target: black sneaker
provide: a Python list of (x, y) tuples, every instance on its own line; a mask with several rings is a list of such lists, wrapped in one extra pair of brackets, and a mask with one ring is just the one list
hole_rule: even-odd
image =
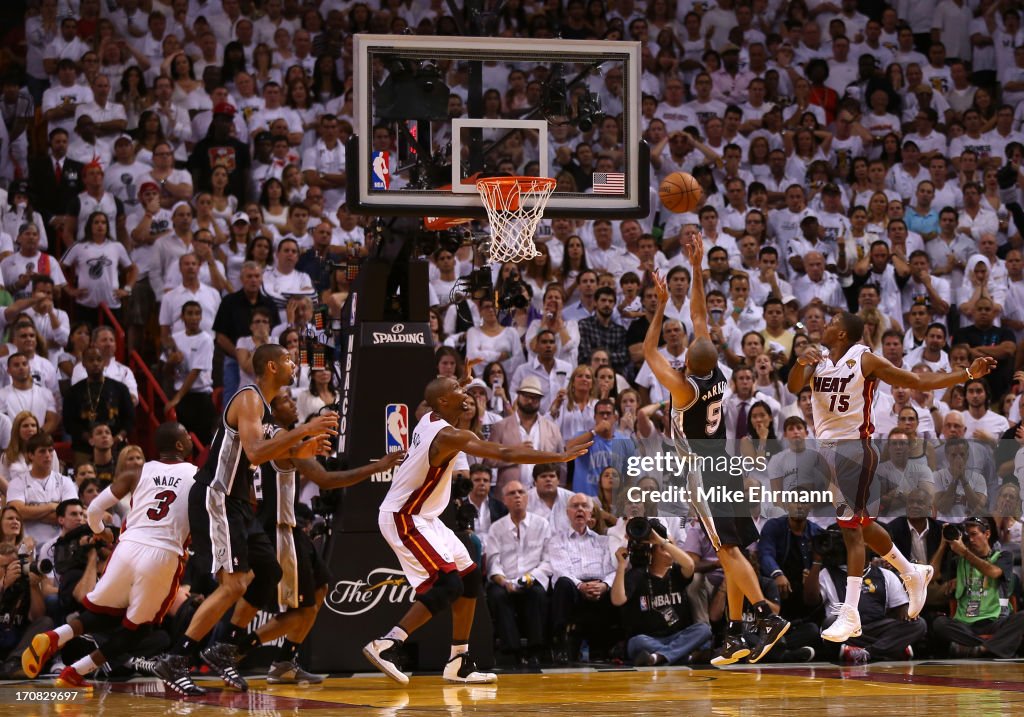
[(756, 629), (760, 639), (749, 658), (748, 662), (754, 664), (761, 660), (785, 634), (790, 629), (790, 622), (778, 615), (774, 614), (756, 622)]
[(394, 638), (382, 637), (371, 641), (363, 649), (363, 653), (367, 660), (389, 677), (400, 684), (408, 684), (410, 678), (401, 670), (401, 649), (403, 642)]
[(191, 677), (190, 672), (189, 660), (186, 656), (168, 654), (159, 656), (153, 660), (153, 674), (160, 678), (164, 685), (166, 690), (180, 696), (190, 697), (206, 695), (207, 691), (195, 684)]
[(725, 666), (733, 664), (741, 660), (751, 654), (751, 649), (743, 635), (727, 635), (723, 644), (715, 653), (711, 660), (711, 664), (717, 667)]
[(232, 644), (219, 642), (211, 645), (201, 651), (200, 655), (204, 662), (220, 676), (228, 686), (244, 692), (248, 690), (248, 684), (238, 671), (237, 666), (241, 659), (237, 646)]
[(443, 671), (443, 678), (446, 682), (466, 684), (485, 684), (497, 682), (497, 677), (494, 673), (480, 672), (467, 651), (457, 655), (449, 660)]

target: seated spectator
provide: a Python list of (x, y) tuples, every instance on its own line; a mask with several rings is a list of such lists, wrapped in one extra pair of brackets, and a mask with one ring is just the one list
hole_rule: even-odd
[(26, 446), (29, 471), (12, 478), (7, 491), (7, 503), (17, 508), (25, 523), (25, 531), (39, 546), (59, 534), (56, 509), (60, 502), (67, 499), (77, 499), (77, 490), (70, 478), (61, 475), (53, 449), (54, 441), (48, 434), (40, 432), (28, 439)]
[(953, 439), (945, 442), (943, 450), (948, 466), (934, 473), (935, 491), (935, 505), (939, 520), (946, 521), (960, 520), (968, 515), (985, 511), (988, 503), (986, 482), (982, 475), (968, 466), (969, 446), (968, 441), (961, 439)]
[(944, 611), (947, 606), (944, 575), (948, 574), (941, 563), (941, 556), (936, 557), (942, 539), (941, 532), (941, 524), (933, 517), (933, 492), (923, 487), (918, 487), (909, 491), (906, 496), (906, 515), (895, 518), (886, 525), (894, 544), (913, 564), (932, 564), (934, 577), (928, 586), (927, 608)]
[(567, 512), (568, 500), (573, 496), (572, 492), (559, 486), (559, 467), (555, 464), (538, 464), (533, 466), (532, 475), (533, 487), (528, 490), (527, 511), (542, 516), (551, 525), (552, 533), (568, 532), (570, 525)]
[[(555, 664), (565, 664), (576, 659), (581, 640), (587, 638), (594, 644), (613, 642), (614, 633), (610, 628), (615, 622), (615, 614), (610, 601), (610, 586), (614, 579), (614, 566), (607, 546), (608, 536), (601, 536), (587, 527), (592, 517), (590, 497), (582, 493), (576, 493), (568, 500), (567, 510), (570, 526), (568, 531), (554, 532), (548, 545), (547, 557), (552, 569), (551, 617)], [(570, 636), (570, 628), (576, 626), (575, 634)]]
[(173, 347), (165, 357), (165, 366), (170, 373), (174, 391), (165, 408), (177, 410), (179, 421), (203, 443), (210, 444), (217, 415), (212, 401), (213, 381), (214, 341), (210, 332), (201, 329), (204, 311), (197, 301), (186, 301), (181, 310), (181, 316), (184, 323), (184, 330), (173, 333), (169, 338), (169, 343)]
[[(24, 410), (15, 417), (8, 432), (8, 444), (0, 457), (0, 486), (5, 497), (11, 479), (16, 476), (28, 473), (28, 459), (26, 449), (26, 444), (29, 438), (40, 430), (38, 422), (30, 412)], [(6, 415), (0, 414), (1, 419), (6, 419)]]
[(634, 546), (619, 548), (616, 552), (617, 565), (611, 591), (611, 605), (622, 607), (628, 638), (625, 655), (638, 666), (685, 663), (697, 649), (710, 649), (712, 631), (708, 623), (692, 623), (686, 599), (686, 589), (694, 573), (694, 563), (688, 554), (672, 543), (665, 526), (656, 520), (651, 522), (650, 537)]
[[(491, 441), (504, 445), (518, 445), (528, 440), (537, 450), (552, 451), (561, 451), (564, 441), (556, 423), (546, 416), (540, 414), (541, 399), (544, 395), (540, 380), (534, 376), (527, 376), (521, 380), (516, 391), (516, 400), (515, 411), (512, 415), (494, 424), (491, 428)], [(499, 492), (503, 490), (505, 484), (511, 480), (518, 480), (525, 486), (532, 487), (536, 467), (517, 464), (504, 464), (491, 460), (485, 460), (484, 465), (498, 470), (496, 485)]]
[[(16, 322), (12, 331), (13, 344), (9, 344), (4, 347), (8, 355), (16, 351), (21, 353), (27, 359), (29, 372), (31, 380), (49, 393), (56, 406), (60, 407), (60, 394), (56, 368), (45, 356), (37, 352), (40, 346), (39, 334), (33, 322), (27, 318), (22, 318)], [(0, 374), (0, 385), (10, 385), (11, 377), (6, 370), (6, 364), (0, 364), (4, 367)]]
[[(864, 574), (858, 607), (861, 615), (862, 634), (839, 645), (823, 641), (822, 648), (831, 657), (837, 649), (843, 663), (863, 664), (873, 659), (887, 660), (912, 658), (913, 654), (909, 647), (926, 635), (927, 626), (923, 618), (907, 619), (909, 597), (895, 572), (881, 567), (873, 560)], [(815, 597), (825, 605), (825, 627), (831, 624), (844, 601), (847, 586), (846, 551), (839, 531), (829, 529), (831, 551), (821, 555), (815, 554), (808, 578), (817, 579), (819, 589)]]
[(507, 509), (502, 501), (490, 497), (492, 475), (490, 469), (482, 464), (474, 463), (469, 468), (469, 476), (473, 484), (473, 488), (467, 497), (476, 510), (477, 516), (474, 522), (473, 531), (479, 535), (484, 536), (488, 533), (490, 526), (496, 521), (507, 514)]
[(788, 642), (803, 642), (816, 643), (820, 628), (814, 620), (820, 600), (808, 600), (808, 594), (806, 578), (811, 567), (814, 539), (824, 531), (821, 527), (807, 520), (810, 504), (793, 502), (787, 505), (787, 515), (770, 519), (764, 524), (757, 547), (761, 573), (774, 581), (780, 601), (780, 614), (791, 622), (791, 627), (786, 638)]
[(89, 429), (89, 443), (91, 450), (89, 460), (95, 468), (95, 476), (106, 483), (112, 482), (116, 472), (116, 454), (114, 450), (115, 441), (110, 426), (97, 422), (91, 425)]
[(39, 574), (23, 569), (17, 550), (12, 544), (2, 543), (0, 547), (0, 661), (0, 675), (4, 679), (24, 679), (25, 675), (21, 668), (21, 653), (28, 647), (35, 636), (53, 627), (52, 619), (46, 617), (42, 586), (44, 578)]
[(694, 564), (695, 575), (687, 590), (687, 595), (690, 602), (694, 623), (710, 623), (709, 606), (714, 590), (724, 583), (724, 572), (715, 549), (702, 526), (695, 520), (691, 520), (686, 527), (682, 549), (688, 553)]
[(36, 545), (34, 541), (24, 533), (24, 524), (17, 509), (9, 505), (0, 510), (0, 544), (6, 544), (13, 545), (18, 553), (34, 557)]
[(994, 550), (990, 542), (990, 525), (987, 519), (971, 517), (963, 522), (960, 536), (950, 542), (944, 536), (939, 548), (940, 555), (948, 548), (955, 554), (953, 577), (950, 593), (957, 603), (952, 617), (939, 616), (933, 623), (933, 629), (937, 638), (949, 644), (950, 657), (985, 657), (1010, 658), (1015, 656), (1024, 636), (1024, 612), (1011, 612), (1008, 600), (1013, 590), (1014, 576), (1012, 554), (1003, 550)]
[[(513, 480), (504, 486), (503, 499), (507, 514), (491, 523), (486, 540), (489, 582), (487, 588), (488, 605), (495, 621), (497, 634), (505, 651), (514, 655), (518, 666), (538, 667), (541, 650), (545, 647), (544, 634), (547, 612), (547, 589), (552, 570), (548, 555), (548, 546), (552, 533), (550, 524), (538, 515), (527, 511), (527, 492), (519, 481)], [(527, 642), (526, 652), (521, 649), (521, 636), (524, 632)]]
[(0, 409), (8, 418), (12, 419), (24, 410), (30, 412), (43, 427), (43, 432), (51, 434), (56, 433), (60, 425), (60, 416), (57, 412), (53, 394), (42, 386), (34, 382), (28, 357), (19, 351), (7, 357), (7, 372), (12, 384), (0, 389)]
[(919, 461), (910, 461), (910, 437), (901, 429), (895, 429), (890, 432), (885, 445), (888, 458), (877, 467), (876, 479), (879, 483), (880, 497), (879, 516), (894, 516), (902, 514), (906, 506), (907, 497), (911, 491), (920, 488), (934, 494), (935, 481), (927, 465)]
[(135, 410), (128, 386), (105, 374), (104, 361), (100, 348), (94, 345), (85, 350), (81, 364), (84, 368), (86, 379), (71, 386), (68, 390), (64, 406), (64, 429), (70, 435), (76, 463), (88, 461), (91, 450), (88, 439), (89, 428), (93, 423), (100, 422), (110, 426), (118, 441), (124, 441), (134, 422)]

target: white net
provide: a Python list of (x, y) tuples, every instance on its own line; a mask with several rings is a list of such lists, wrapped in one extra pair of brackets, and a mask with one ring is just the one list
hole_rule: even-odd
[(534, 258), (538, 253), (533, 238), (547, 203), (557, 183), (553, 178), (520, 177), (498, 177), (480, 180), (475, 184), (488, 214), (491, 230), (490, 260), (496, 262), (519, 262)]

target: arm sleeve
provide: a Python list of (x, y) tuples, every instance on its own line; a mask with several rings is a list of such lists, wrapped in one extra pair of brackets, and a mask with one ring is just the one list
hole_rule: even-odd
[(105, 528), (103, 521), (103, 514), (120, 502), (113, 494), (109, 486), (104, 490), (90, 503), (87, 513), (88, 521), (90, 527), (94, 533), (102, 533)]

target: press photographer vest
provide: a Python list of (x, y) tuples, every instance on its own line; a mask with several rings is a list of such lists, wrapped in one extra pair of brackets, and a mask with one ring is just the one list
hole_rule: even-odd
[[(870, 624), (886, 617), (887, 595), (885, 577), (881, 568), (872, 565), (864, 574), (863, 578), (859, 611), (862, 624)], [(839, 602), (845, 602), (848, 575), (846, 571), (837, 567), (829, 566), (827, 571), (834, 584)]]
[[(1009, 613), (1009, 582), (1002, 577), (994, 579), (985, 576), (965, 559), (959, 559), (957, 563), (957, 580), (955, 597), (957, 601), (955, 621), (969, 623), (985, 620), (997, 619)], [(995, 564), (1001, 556), (1001, 551), (994, 551), (983, 560)]]

